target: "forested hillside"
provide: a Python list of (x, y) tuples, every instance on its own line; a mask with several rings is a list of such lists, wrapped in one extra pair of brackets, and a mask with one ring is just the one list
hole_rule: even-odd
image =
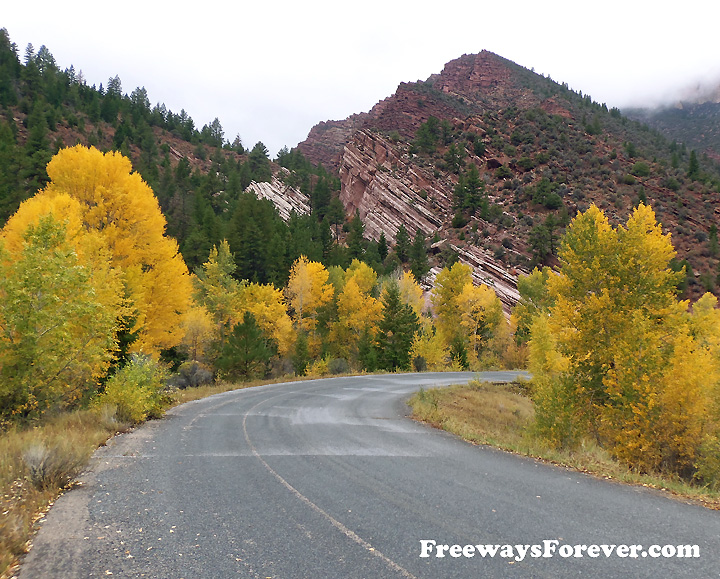
[[(199, 129), (183, 109), (177, 114), (161, 104), (152, 105), (143, 86), (126, 93), (118, 76), (110, 77), (105, 86), (88, 86), (80, 71), (71, 66), (62, 69), (45, 45), (36, 51), (29, 45), (21, 56), (4, 28), (0, 33), (0, 225), (25, 201), (48, 182), (46, 165), (60, 148), (77, 144), (96, 147), (102, 151), (116, 150), (132, 160), (133, 167), (153, 190), (167, 219), (167, 233), (178, 241), (182, 255), (192, 271), (206, 260), (212, 247), (226, 238), (237, 259), (237, 278), (280, 283), (286, 281), (291, 263), (301, 254), (328, 258), (334, 248), (330, 224), (342, 225), (345, 217), (340, 205), (330, 203), (340, 185), (321, 168), (312, 166), (298, 154), (283, 150), (273, 164), (262, 142), (246, 150), (238, 136), (228, 141), (218, 118)], [(271, 203), (242, 194), (251, 182), (268, 182), (282, 164), (292, 172), (283, 174), (286, 181), (311, 198), (313, 217), (297, 215), (285, 225)], [(346, 265), (346, 255), (336, 255), (333, 262)], [(268, 243), (259, 244), (259, 231)]]
[(623, 114), (647, 124), (660, 132), (668, 138), (675, 141), (684, 143), (690, 148), (706, 154), (716, 161), (720, 161), (720, 103), (716, 102), (717, 96), (707, 100), (701, 98), (696, 101), (680, 101), (671, 105), (667, 105), (654, 108), (642, 109), (638, 108), (623, 110)]

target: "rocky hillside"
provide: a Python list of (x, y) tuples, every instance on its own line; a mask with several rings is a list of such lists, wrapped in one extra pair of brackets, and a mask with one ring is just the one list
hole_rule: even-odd
[(687, 294), (691, 297), (715, 286), (718, 263), (715, 207), (720, 208), (720, 172), (710, 159), (692, 156), (688, 148), (671, 142), (657, 132), (580, 93), (487, 51), (463, 56), (447, 64), (441, 72), (422, 82), (400, 84), (395, 94), (378, 103), (371, 111), (340, 121), (320, 122), (298, 148), (312, 163), (322, 163), (340, 176), (341, 197), (348, 214), (360, 213), (367, 238), (392, 240), (402, 223), (412, 234), (419, 229), (432, 239), (436, 268), (453, 252), (475, 267), (477, 277), (495, 286), (507, 306), (514, 301), (517, 275), (540, 263), (553, 263), (559, 235), (572, 216), (595, 202), (615, 222), (624, 221), (632, 207), (642, 200), (652, 205), (665, 228), (671, 232), (680, 258), (688, 264)]

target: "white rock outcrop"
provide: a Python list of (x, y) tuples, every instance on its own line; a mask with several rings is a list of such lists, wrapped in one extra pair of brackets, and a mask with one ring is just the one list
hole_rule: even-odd
[(308, 196), (298, 190), (283, 183), (277, 176), (273, 176), (270, 182), (253, 182), (247, 187), (246, 192), (252, 192), (259, 198), (269, 199), (276, 207), (280, 216), (284, 221), (288, 221), (293, 211), (299, 215), (310, 214), (310, 202)]

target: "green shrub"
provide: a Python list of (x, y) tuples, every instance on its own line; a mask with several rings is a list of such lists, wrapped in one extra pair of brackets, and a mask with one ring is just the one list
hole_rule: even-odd
[(545, 199), (543, 203), (544, 207), (550, 210), (554, 210), (558, 209), (563, 206), (562, 198), (556, 193), (550, 193)]
[(165, 401), (164, 372), (157, 362), (146, 356), (135, 354), (127, 365), (110, 378), (106, 384), (105, 389), (96, 399), (96, 404), (99, 408), (106, 404), (115, 405), (117, 419), (122, 422), (139, 423), (149, 418), (159, 417), (162, 412), (162, 408)]
[(329, 361), (328, 366), (328, 370), (330, 374), (334, 375), (348, 373), (350, 369), (349, 365), (346, 359), (342, 358), (334, 358)]
[(519, 167), (525, 171), (531, 170), (535, 166), (535, 162), (529, 157), (525, 156), (521, 158), (517, 161), (518, 168)]
[(454, 216), (451, 225), (454, 228), (462, 228), (466, 226), (468, 221), (461, 211), (458, 211)]
[(700, 456), (696, 465), (697, 472), (695, 476), (698, 479), (711, 490), (716, 490), (720, 489), (720, 439), (715, 436), (708, 436), (700, 447)]
[(650, 174), (650, 168), (647, 163), (639, 161), (634, 164), (631, 170), (631, 174), (638, 177), (648, 177)]
[(508, 178), (512, 177), (512, 171), (506, 165), (500, 165), (495, 172), (495, 178), (499, 180)]

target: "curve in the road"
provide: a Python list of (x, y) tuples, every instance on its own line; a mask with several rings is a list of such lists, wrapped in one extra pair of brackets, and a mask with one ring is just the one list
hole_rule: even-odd
[[(20, 573), (21, 579), (49, 577), (277, 577), (573, 577), (578, 575), (612, 577), (717, 576), (720, 565), (720, 519), (715, 512), (667, 498), (642, 488), (625, 486), (469, 443), (409, 420), (404, 400), (417, 388), (463, 382), (475, 376), (470, 373), (350, 377), (280, 384), (225, 393), (175, 408), (165, 417), (118, 437), (95, 454), (92, 469), (83, 476), (83, 485), (60, 498), (49, 514)], [(650, 545), (698, 545), (699, 558), (649, 557)], [(548, 557), (534, 557), (529, 549), (520, 557), (524, 545), (548, 545), (555, 549)], [(637, 557), (617, 557), (617, 545), (636, 545)], [(482, 556), (474, 546), (510, 546), (494, 555)], [(515, 373), (486, 373), (482, 377), (491, 381), (512, 380)], [(611, 555), (592, 556), (592, 544), (614, 549)], [(432, 542), (449, 547), (438, 557)]]

